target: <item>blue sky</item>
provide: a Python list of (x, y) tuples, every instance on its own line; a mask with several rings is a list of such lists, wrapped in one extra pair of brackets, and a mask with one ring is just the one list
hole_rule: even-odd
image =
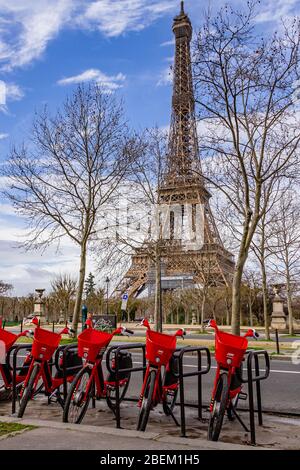
[[(154, 125), (167, 126), (170, 118), (171, 87), (169, 70), (173, 55), (171, 20), (179, 10), (180, 0), (0, 0), (0, 163), (4, 160), (12, 143), (21, 142), (29, 131), (35, 109), (39, 109), (46, 103), (54, 110), (79, 81), (98, 81), (109, 90), (114, 90), (124, 98), (126, 113), (131, 124), (137, 128)], [(24, 221), (16, 217), (7, 202), (0, 200), (0, 278), (13, 284), (17, 295), (25, 294), (37, 287), (49, 287), (49, 282), (55, 273), (66, 271), (77, 273), (77, 248), (67, 242), (59, 256), (51, 249), (43, 254), (33, 253), (22, 253), (17, 247), (20, 237), (24, 232)], [(300, 0), (262, 0), (257, 25), (258, 30), (271, 31), (278, 26), (281, 16), (289, 16), (300, 11)], [(201, 25), (202, 12), (210, 3), (206, 0), (185, 0), (185, 9), (189, 13), (195, 29)], [(224, 0), (211, 1), (214, 10), (223, 4)], [(229, 4), (243, 6), (244, 0), (231, 0)], [(88, 269), (95, 269), (91, 261)]]

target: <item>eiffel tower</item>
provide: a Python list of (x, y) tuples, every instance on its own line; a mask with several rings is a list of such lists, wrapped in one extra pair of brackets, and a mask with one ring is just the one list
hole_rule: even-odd
[[(167, 290), (187, 287), (207, 283), (212, 286), (227, 285), (231, 282), (234, 268), (233, 255), (224, 248), (209, 205), (210, 194), (205, 185), (200, 163), (195, 113), (195, 103), (192, 76), (190, 46), (192, 35), (192, 27), (190, 19), (184, 10), (184, 3), (182, 0), (180, 14), (174, 18), (173, 27), (173, 32), (175, 36), (175, 54), (172, 105), (172, 113), (170, 129), (166, 169), (158, 189), (159, 211), (168, 222), (165, 237), (162, 241), (164, 246), (162, 260), (162, 288)], [(131, 266), (125, 276), (122, 290), (127, 290), (129, 295), (137, 296), (147, 286), (149, 295), (153, 294), (155, 281), (154, 268), (145, 251), (142, 247), (133, 254)]]

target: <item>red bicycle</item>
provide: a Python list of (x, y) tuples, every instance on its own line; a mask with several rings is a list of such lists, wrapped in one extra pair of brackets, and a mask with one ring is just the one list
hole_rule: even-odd
[[(20, 405), (18, 413), (19, 418), (23, 417), (27, 405), (29, 401), (35, 394), (41, 383), (45, 386), (45, 394), (48, 398), (49, 401), (55, 397), (57, 402), (63, 407), (64, 403), (61, 389), (63, 386), (64, 380), (62, 376), (57, 374), (53, 378), (49, 362), (59, 345), (62, 334), (69, 334), (73, 331), (67, 327), (66, 327), (58, 333), (51, 332), (42, 328), (38, 325), (32, 334), (33, 338), (33, 343), (31, 353), (31, 359), (28, 371), (20, 393)], [(70, 374), (67, 378), (68, 383), (73, 380), (74, 375)]]
[[(12, 388), (12, 372), (9, 361), (9, 354), (13, 346), (18, 338), (29, 335), (31, 330), (26, 330), (18, 334), (15, 334), (4, 329), (0, 328), (0, 349), (2, 352), (1, 356), (3, 356), (2, 360), (0, 363), (0, 378), (1, 376), (0, 392), (1, 398), (8, 398), (11, 396)], [(26, 377), (31, 360), (30, 351), (26, 356), (21, 368), (16, 375), (17, 390), (24, 381)]]
[[(167, 416), (171, 416), (177, 425), (179, 424), (173, 414), (173, 410), (176, 402), (179, 384), (178, 379), (172, 374), (172, 370), (176, 371), (177, 363), (173, 355), (176, 349), (176, 341), (177, 337), (182, 337), (186, 334), (184, 330), (179, 328), (173, 336), (157, 332), (151, 330), (148, 320), (144, 319), (140, 324), (147, 328), (146, 337), (146, 358), (148, 362), (138, 405), (140, 409), (137, 427), (137, 430), (145, 431), (148, 421), (150, 412), (158, 403), (162, 403), (164, 412)], [(164, 368), (164, 374), (162, 379), (162, 368)]]
[[(102, 362), (103, 356), (109, 344), (114, 336), (118, 334), (127, 335), (132, 335), (133, 332), (123, 327), (119, 327), (111, 333), (96, 330), (91, 325), (87, 325), (90, 326), (78, 335), (78, 354), (83, 360), (83, 367), (74, 378), (67, 395), (63, 413), (63, 422), (70, 422), (80, 424), (88, 408), (91, 397), (98, 399), (105, 398), (108, 405), (111, 410), (115, 412), (116, 386), (120, 386), (120, 401), (124, 398), (130, 382), (130, 373), (123, 373), (117, 385), (114, 374), (109, 374), (105, 381), (103, 376)], [(124, 351), (120, 358), (120, 369), (132, 368), (132, 363), (131, 354)], [(110, 369), (114, 369), (114, 363)]]
[(217, 368), (209, 411), (210, 415), (208, 431), (208, 440), (217, 441), (220, 434), (226, 409), (229, 420), (233, 420), (235, 416), (246, 430), (245, 426), (237, 414), (236, 410), (239, 398), (244, 398), (248, 396), (242, 392), (241, 371), (241, 367), (248, 345), (247, 337), (252, 337), (256, 339), (260, 336), (254, 329), (249, 329), (244, 336), (238, 336), (228, 333), (219, 330), (215, 320), (209, 320), (207, 326), (215, 329), (215, 356), (217, 364)]

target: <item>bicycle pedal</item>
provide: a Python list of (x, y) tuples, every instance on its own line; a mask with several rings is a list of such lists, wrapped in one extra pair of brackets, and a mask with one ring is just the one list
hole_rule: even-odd
[(245, 400), (243, 401), (247, 400), (248, 396), (248, 394), (243, 392), (240, 392), (239, 395), (239, 399), (241, 400)]

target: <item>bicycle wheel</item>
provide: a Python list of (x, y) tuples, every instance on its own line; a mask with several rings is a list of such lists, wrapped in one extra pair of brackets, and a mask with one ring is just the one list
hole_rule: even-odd
[(208, 440), (217, 441), (219, 437), (221, 430), (222, 426), (228, 398), (229, 389), (228, 384), (227, 374), (223, 373), (219, 378), (215, 395), (213, 409), (210, 415), (208, 430)]
[(63, 411), (63, 422), (68, 422), (73, 423), (80, 424), (88, 408), (91, 396), (91, 390), (93, 390), (93, 381), (89, 382), (91, 372), (90, 368), (86, 367), (79, 371), (73, 380), (69, 389)]
[(155, 384), (157, 371), (152, 370), (148, 376), (145, 388), (139, 415), (137, 430), (144, 431), (145, 431), (147, 425), (152, 404), (153, 395)]
[(166, 416), (170, 416), (172, 413), (176, 403), (178, 392), (178, 387), (175, 389), (170, 389), (166, 390), (166, 392), (164, 396), (162, 406), (163, 404), (163, 410)]
[[(112, 386), (108, 386), (107, 388), (106, 397), (106, 401), (109, 408), (113, 411), (115, 410), (116, 404), (116, 387)], [(119, 395), (120, 401), (121, 402), (124, 398), (128, 389), (130, 381), (131, 375), (130, 373), (124, 385), (120, 387)]]
[(34, 384), (35, 381), (40, 369), (40, 365), (39, 364), (35, 364), (33, 368), (29, 379), (23, 391), (22, 398), (21, 396), (20, 403), (20, 407), (18, 413), (18, 417), (21, 418), (23, 417), (26, 407), (28, 402), (31, 398), (33, 394), (32, 392)]

